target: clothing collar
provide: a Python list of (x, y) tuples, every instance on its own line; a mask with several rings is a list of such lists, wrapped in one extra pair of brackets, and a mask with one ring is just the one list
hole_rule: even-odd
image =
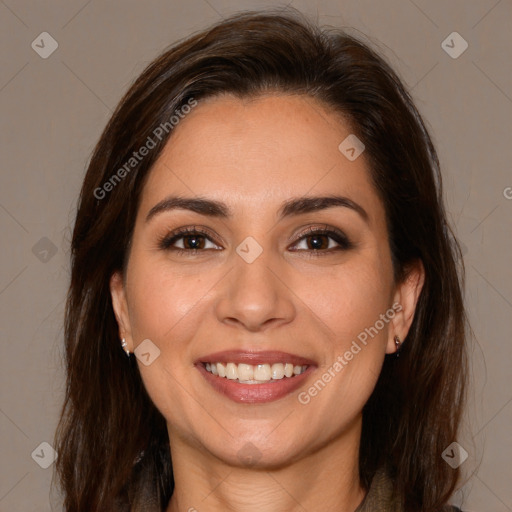
[(397, 501), (393, 496), (392, 482), (384, 468), (380, 468), (375, 474), (373, 478), (369, 489), (365, 497), (355, 511), (356, 512), (387, 512), (392, 510), (394, 512), (401, 512), (402, 509)]

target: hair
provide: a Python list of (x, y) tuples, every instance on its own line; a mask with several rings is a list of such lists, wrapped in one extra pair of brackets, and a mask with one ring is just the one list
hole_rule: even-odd
[[(408, 278), (411, 266), (421, 260), (426, 274), (412, 324), (398, 357), (387, 356), (373, 394), (364, 407), (359, 460), (360, 480), (367, 490), (378, 468), (385, 465), (393, 480), (394, 490), (406, 512), (437, 512), (451, 496), (461, 475), (441, 458), (442, 451), (456, 439), (465, 402), (467, 372), (466, 315), (463, 304), (464, 270), (460, 248), (446, 217), (438, 158), (431, 137), (405, 86), (383, 57), (360, 39), (340, 29), (319, 27), (296, 11), (254, 11), (237, 14), (171, 46), (145, 69), (122, 98), (96, 145), (81, 190), (71, 244), (71, 275), (65, 311), (65, 361), (67, 374), (65, 398), (55, 436), (56, 468), (66, 511), (139, 511), (150, 505), (164, 512), (174, 488), (168, 433), (165, 420), (146, 392), (134, 357), (127, 358), (121, 347), (109, 287), (110, 275), (126, 269), (134, 223), (144, 183), (173, 130), (158, 139), (154, 131), (189, 101), (226, 94), (246, 100), (268, 94), (307, 95), (343, 117), (352, 131), (364, 144), (371, 179), (385, 210), (396, 283)], [(102, 197), (98, 192), (150, 137), (156, 146)]]

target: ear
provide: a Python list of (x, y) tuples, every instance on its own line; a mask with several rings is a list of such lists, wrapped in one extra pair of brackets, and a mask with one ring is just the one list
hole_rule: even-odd
[(125, 339), (127, 343), (127, 349), (131, 352), (133, 352), (133, 342), (132, 337), (125, 291), (122, 274), (119, 272), (115, 272), (110, 279), (110, 290), (114, 312), (118, 325), (120, 339)]
[(396, 345), (393, 337), (398, 336), (402, 343), (407, 335), (413, 320), (418, 299), (424, 283), (425, 276), (425, 272), (423, 264), (421, 260), (417, 260), (409, 268), (405, 279), (397, 285), (394, 295), (393, 305), (392, 309), (395, 311), (395, 315), (392, 319), (390, 323), (386, 353), (389, 354), (396, 352)]

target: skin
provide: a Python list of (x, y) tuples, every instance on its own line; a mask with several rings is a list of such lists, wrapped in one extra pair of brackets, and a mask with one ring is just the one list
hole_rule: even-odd
[[(142, 193), (126, 275), (113, 274), (110, 285), (119, 330), (132, 352), (146, 338), (160, 349), (160, 355), (148, 366), (138, 363), (143, 381), (152, 400), (167, 420), (176, 487), (166, 511), (318, 511), (333, 510), (354, 511), (366, 495), (358, 477), (358, 456), (363, 408), (375, 386), (386, 353), (395, 352), (394, 336), (407, 337), (424, 277), (423, 266), (416, 264), (403, 284), (394, 282), (383, 204), (373, 188), (364, 154), (351, 163), (337, 147), (351, 132), (347, 123), (312, 98), (296, 95), (271, 94), (248, 101), (224, 95), (203, 101), (179, 123), (151, 172)], [(273, 402), (261, 404), (237, 404), (215, 391), (193, 365), (198, 357), (227, 349), (281, 350), (313, 359), (318, 366), (300, 390)], [(376, 322), (396, 302), (403, 307), (306, 406), (298, 402), (297, 393), (308, 389), (349, 348), (357, 335)], [(184, 210), (164, 211), (145, 221), (151, 208), (171, 193), (224, 201), (235, 213), (231, 219), (219, 219)], [(301, 196), (334, 194), (344, 195), (362, 206), (368, 215), (368, 222), (351, 208), (335, 207), (278, 220), (277, 211), (284, 201)], [(159, 248), (158, 240), (179, 227), (202, 226), (212, 235), (195, 255), (182, 255)], [(328, 226), (340, 229), (356, 246), (349, 250), (333, 250), (337, 242), (328, 237), (321, 238), (324, 256), (312, 257), (311, 238), (299, 238), (305, 228)], [(249, 235), (264, 249), (250, 265), (236, 253), (237, 246)], [(246, 465), (239, 458), (251, 442), (259, 458), (254, 465)], [(190, 247), (182, 237), (174, 246)]]

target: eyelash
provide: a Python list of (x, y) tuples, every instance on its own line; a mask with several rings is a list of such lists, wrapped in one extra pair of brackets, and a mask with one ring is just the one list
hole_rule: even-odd
[[(342, 231), (332, 228), (326, 228), (310, 227), (299, 235), (294, 244), (295, 245), (299, 242), (309, 237), (323, 235), (329, 237), (337, 243), (339, 247), (328, 249), (305, 249), (294, 250), (294, 252), (308, 252), (310, 257), (317, 257), (326, 256), (340, 250), (349, 250), (355, 247), (355, 246)], [(209, 240), (214, 243), (209, 233), (199, 227), (193, 226), (178, 229), (173, 232), (162, 237), (158, 241), (158, 247), (162, 250), (171, 250), (180, 255), (194, 256), (196, 253), (211, 249), (186, 249), (171, 247), (175, 242), (187, 235), (200, 235), (204, 236)]]

